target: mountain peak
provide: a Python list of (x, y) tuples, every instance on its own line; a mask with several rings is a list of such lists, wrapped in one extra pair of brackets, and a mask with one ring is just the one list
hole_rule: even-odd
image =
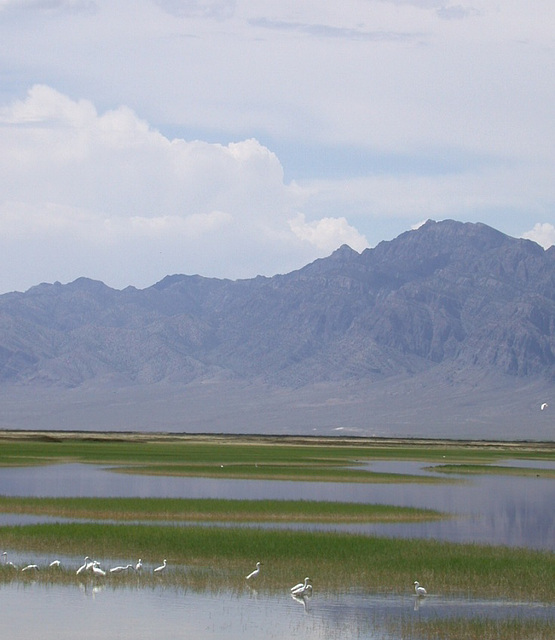
[(149, 289), (119, 291), (83, 277), (68, 285), (43, 285), (18, 296), (0, 296), (3, 329), (0, 339), (0, 379), (35, 385), (37, 380), (72, 386), (103, 376), (117, 376), (130, 382), (171, 380), (192, 381), (211, 375), (297, 387), (333, 380), (341, 384), (354, 378), (372, 381), (413, 374), (448, 364), (460, 370), (494, 371), (519, 377), (536, 376), (555, 380), (555, 255), (528, 241), (514, 239), (484, 224), (429, 220), (420, 227), (359, 254), (347, 245), (293, 273), (278, 276), (235, 281), (180, 275), (168, 276)]

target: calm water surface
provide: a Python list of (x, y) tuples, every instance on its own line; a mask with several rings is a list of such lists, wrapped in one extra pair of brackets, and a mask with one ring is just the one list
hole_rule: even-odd
[[(99, 466), (80, 464), (65, 464), (40, 467), (0, 468), (0, 494), (14, 496), (170, 497), (199, 498), (325, 500), (433, 508), (459, 516), (438, 522), (384, 525), (337, 526), (336, 529), (390, 536), (435, 538), (459, 542), (476, 542), (555, 550), (555, 482), (551, 479), (495, 475), (466, 476), (459, 481), (440, 484), (418, 484), (414, 483), (370, 484), (241, 480), (147, 476), (114, 473)], [(424, 463), (372, 463), (373, 470), (429, 474)], [(0, 524), (14, 522), (13, 517), (0, 515)], [(536, 463), (536, 467), (554, 468), (554, 463)]]
[(408, 595), (317, 594), (303, 603), (294, 600), (286, 591), (280, 595), (260, 594), (254, 591), (239, 595), (224, 591), (216, 593), (195, 593), (161, 586), (147, 589), (82, 586), (42, 586), (32, 584), (0, 586), (3, 614), (0, 618), (0, 637), (12, 640), (25, 640), (36, 637), (46, 640), (91, 640), (95, 639), (148, 640), (165, 640), (189, 638), (208, 640), (237, 640), (250, 639), (279, 640), (295, 637), (317, 640), (346, 639), (364, 639), (396, 640), (400, 637), (392, 629), (392, 624), (414, 620), (432, 620), (438, 617), (483, 617), (495, 619), (531, 618), (551, 620), (555, 618), (554, 607), (529, 603), (446, 599), (432, 594), (422, 601)]
[[(555, 607), (534, 603), (448, 598), (432, 593), (422, 601), (415, 598), (409, 585), (405, 595), (359, 594), (354, 588), (338, 594), (315, 592), (313, 598), (304, 602), (294, 601), (285, 587), (283, 594), (270, 594), (254, 590), (201, 592), (165, 586), (163, 576), (158, 586), (140, 587), (89, 581), (66, 585), (35, 583), (30, 576), (0, 585), (0, 638), (23, 640), (34, 637), (44, 640), (168, 640), (189, 638), (209, 640), (283, 640), (295, 637), (317, 640), (401, 640), (395, 625), (420, 620), (440, 620), (451, 616), (502, 619), (528, 618), (555, 621)], [(470, 476), (459, 482), (434, 485), (317, 483), (150, 477), (118, 474), (94, 465), (68, 464), (46, 467), (0, 469), (0, 494), (15, 496), (78, 496), (291, 499), (344, 501), (430, 507), (446, 511), (459, 516), (444, 522), (348, 527), (352, 530), (383, 535), (438, 538), (459, 541), (474, 541), (554, 550), (555, 483), (549, 479), (493, 476)], [(373, 470), (429, 474), (422, 463), (372, 463)], [(49, 517), (0, 515), (0, 524), (48, 521)], [(36, 562), (45, 567), (52, 557), (23, 557), (10, 551), (10, 558), (17, 563)], [(78, 566), (82, 558), (62, 559)]]

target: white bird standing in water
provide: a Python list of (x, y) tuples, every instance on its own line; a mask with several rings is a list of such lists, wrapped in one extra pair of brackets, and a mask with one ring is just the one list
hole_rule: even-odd
[(53, 560), (49, 565), (49, 567), (60, 567), (61, 563), (59, 560)]
[(10, 567), (14, 569), (17, 569), (17, 566), (12, 562), (7, 560), (8, 553), (5, 551), (2, 553), (3, 559), (3, 561), (5, 565)]
[(95, 576), (97, 576), (102, 577), (106, 575), (105, 571), (101, 569), (98, 562), (94, 562), (92, 567), (92, 571)]
[(420, 585), (418, 581), (415, 581), (414, 584), (416, 596), (423, 596), (427, 595), (427, 592), (425, 588), (421, 586)]
[(302, 596), (307, 595), (312, 592), (312, 585), (309, 584), (310, 579), (309, 577), (305, 577), (304, 583), (300, 583), (292, 587), (291, 590), (292, 595), (297, 596)]
[(256, 564), (256, 568), (249, 574), (246, 577), (247, 580), (254, 578), (258, 576), (260, 572), (261, 562), (257, 562)]
[(87, 555), (84, 559), (84, 564), (77, 569), (76, 574), (77, 575), (79, 575), (84, 572), (91, 569), (92, 568), (94, 563), (91, 560)]
[(141, 571), (143, 567), (142, 561), (140, 558), (135, 566), (135, 570), (140, 572)]
[(154, 573), (159, 573), (165, 570), (167, 563), (166, 559), (164, 559), (163, 564), (160, 566), (154, 569)]

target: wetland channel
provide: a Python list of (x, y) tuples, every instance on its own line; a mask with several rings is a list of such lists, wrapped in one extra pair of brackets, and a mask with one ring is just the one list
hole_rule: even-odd
[[(21, 640), (33, 637), (49, 640), (79, 639), (164, 640), (202, 637), (206, 640), (283, 639), (295, 636), (317, 640), (351, 639), (384, 640), (419, 640), (418, 625), (447, 619), (484, 619), (504, 623), (516, 620), (525, 625), (529, 620), (550, 625), (555, 621), (555, 604), (477, 600), (470, 595), (466, 598), (451, 598), (432, 593), (422, 600), (415, 597), (409, 584), (405, 594), (360, 593), (354, 584), (346, 585), (342, 593), (320, 592), (315, 585), (313, 597), (295, 601), (286, 588), (281, 595), (246, 587), (240, 591), (218, 587), (201, 591), (173, 586), (161, 576), (159, 581), (144, 588), (133, 580), (116, 586), (108, 581), (76, 581), (75, 585), (45, 584), (30, 578), (0, 584), (3, 614), (0, 618), (0, 637)], [(134, 475), (115, 473), (105, 466), (71, 463), (36, 467), (0, 468), (0, 493), (7, 496), (66, 497), (146, 497), (311, 500), (371, 503), (433, 508), (455, 516), (444, 520), (415, 523), (331, 526), (305, 525), (305, 528), (334, 529), (372, 535), (417, 538), (430, 538), (460, 542), (473, 542), (554, 551), (555, 531), (554, 519), (555, 483), (547, 478), (500, 475), (449, 476), (445, 482), (434, 484), (402, 483), (367, 484), (351, 483), (266, 481)], [(372, 463), (372, 470), (414, 474), (429, 474), (430, 463), (385, 461)], [(57, 519), (0, 514), (0, 525), (50, 521)], [(46, 562), (47, 557), (26, 558), (25, 562)]]

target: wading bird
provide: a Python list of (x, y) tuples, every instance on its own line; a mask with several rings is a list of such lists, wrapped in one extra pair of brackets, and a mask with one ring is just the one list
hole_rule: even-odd
[(49, 565), (49, 567), (60, 567), (61, 563), (59, 560), (53, 560)]
[(8, 566), (14, 569), (17, 569), (17, 566), (12, 562), (7, 560), (7, 557), (8, 555), (6, 551), (2, 552), (3, 562), (6, 566)]
[(309, 595), (312, 591), (312, 586), (313, 585), (309, 584), (310, 579), (309, 577), (305, 577), (304, 583), (299, 583), (290, 589), (291, 594), (295, 596), (302, 596)]
[(128, 564), (125, 566), (117, 566), (113, 568), (110, 569), (110, 573), (119, 573), (133, 568), (133, 564)]
[(95, 576), (97, 576), (102, 577), (106, 575), (105, 571), (101, 569), (98, 562), (94, 562), (92, 567), (92, 571)]
[(140, 572), (141, 571), (143, 567), (142, 561), (140, 558), (135, 566), (135, 570)]
[(254, 578), (258, 576), (260, 572), (261, 562), (257, 562), (256, 564), (256, 568), (249, 574), (246, 577), (247, 580)]
[(154, 569), (154, 573), (159, 573), (165, 570), (167, 563), (166, 559), (164, 559), (163, 564), (160, 566)]
[(23, 572), (31, 570), (38, 571), (39, 569), (38, 565), (36, 564), (30, 564), (24, 567), (23, 567), (21, 571)]
[(416, 596), (423, 596), (427, 595), (427, 592), (425, 588), (421, 586), (420, 585), (418, 581), (415, 581), (414, 584)]
[(84, 559), (84, 564), (77, 569), (76, 574), (77, 575), (79, 575), (86, 571), (90, 570), (93, 566), (93, 562), (87, 555)]

